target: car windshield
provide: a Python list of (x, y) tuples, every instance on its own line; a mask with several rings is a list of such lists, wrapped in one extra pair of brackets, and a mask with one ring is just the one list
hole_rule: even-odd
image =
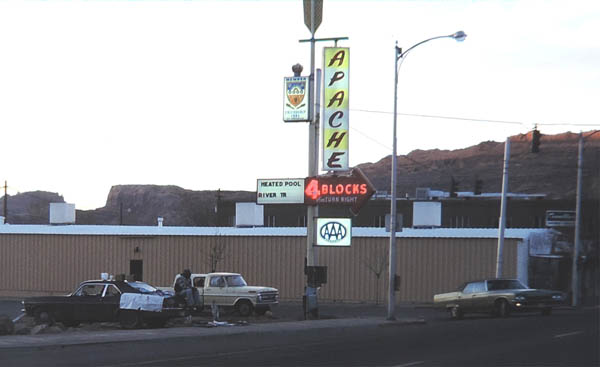
[(528, 287), (522, 284), (520, 281), (516, 280), (490, 280), (486, 283), (488, 284), (488, 289), (489, 291), (496, 290), (519, 289), (528, 289)]
[(225, 276), (228, 287), (242, 287), (247, 285), (247, 284), (241, 275), (235, 275), (233, 276)]
[(128, 284), (142, 293), (153, 293), (157, 292), (157, 289), (153, 287), (146, 283), (137, 281), (135, 282), (129, 282)]

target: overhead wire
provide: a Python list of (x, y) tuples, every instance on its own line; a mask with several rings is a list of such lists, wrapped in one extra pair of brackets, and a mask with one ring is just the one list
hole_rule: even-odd
[[(414, 117), (428, 118), (445, 119), (476, 122), (488, 122), (502, 124), (509, 124), (527, 126), (532, 126), (536, 124), (540, 126), (569, 126), (592, 127), (600, 127), (600, 124), (567, 123), (546, 123), (502, 120), (479, 118), (472, 118), (453, 116), (437, 115), (423, 114), (405, 113), (397, 112), (398, 115)], [(362, 109), (349, 109), (352, 111), (393, 115), (393, 112), (389, 111)]]

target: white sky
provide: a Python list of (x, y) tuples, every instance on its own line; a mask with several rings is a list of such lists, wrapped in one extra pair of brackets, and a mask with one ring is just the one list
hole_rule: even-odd
[[(283, 77), (292, 75), (291, 66), (299, 61), (308, 75), (310, 67), (310, 45), (297, 41), (311, 36), (303, 22), (302, 0), (276, 1), (0, 1), (0, 179), (9, 181), (9, 194), (35, 190), (56, 191), (81, 210), (102, 207), (112, 184), (171, 184), (194, 190), (255, 190), (257, 178), (298, 178), (308, 176), (308, 125), (301, 123), (287, 124), (282, 121)], [(395, 40), (405, 49), (424, 39), (463, 30), (469, 35), (462, 44), (446, 38), (421, 45), (407, 57), (399, 73), (398, 111), (403, 113), (524, 122), (520, 125), (398, 116), (398, 154), (406, 154), (415, 149), (456, 149), (529, 131), (536, 122), (543, 134), (600, 129), (600, 1), (324, 1), (323, 21), (315, 37), (348, 36), (339, 46), (350, 46), (350, 165), (377, 161), (391, 153)], [(334, 44), (318, 43), (315, 65), (322, 68), (322, 47)], [(363, 112), (359, 110), (383, 111), (388, 113)]]

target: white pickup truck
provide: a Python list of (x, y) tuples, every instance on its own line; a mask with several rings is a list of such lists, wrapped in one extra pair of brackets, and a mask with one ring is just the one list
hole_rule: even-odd
[[(277, 288), (258, 286), (248, 286), (243, 277), (239, 273), (234, 273), (218, 272), (220, 273), (196, 274), (191, 274), (192, 283), (197, 289), (205, 307), (210, 307), (213, 303), (220, 307), (233, 307), (241, 316), (248, 316), (254, 312), (258, 315), (262, 315), (274, 305), (278, 305), (279, 295)], [(177, 278), (181, 276), (179, 273), (175, 278), (171, 290), (174, 289)]]

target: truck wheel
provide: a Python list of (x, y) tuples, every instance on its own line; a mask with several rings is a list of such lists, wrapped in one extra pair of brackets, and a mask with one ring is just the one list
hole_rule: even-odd
[(135, 311), (131, 310), (122, 310), (119, 314), (119, 322), (122, 328), (127, 329), (133, 329), (138, 328), (141, 324), (141, 318), (139, 314)]
[(504, 299), (499, 299), (501, 300), (496, 301), (496, 312), (497, 316), (504, 318), (509, 316), (510, 310), (508, 302)]
[(34, 311), (34, 319), (37, 325), (38, 324), (45, 324), (52, 325), (54, 321), (54, 320), (50, 312), (42, 308), (40, 308)]
[(253, 308), (252, 303), (246, 300), (240, 300), (235, 306), (237, 311), (241, 316), (246, 317), (251, 315), (253, 311)]
[(451, 318), (457, 320), (462, 319), (463, 317), (463, 313), (461, 309), (457, 306), (455, 306), (450, 309)]

